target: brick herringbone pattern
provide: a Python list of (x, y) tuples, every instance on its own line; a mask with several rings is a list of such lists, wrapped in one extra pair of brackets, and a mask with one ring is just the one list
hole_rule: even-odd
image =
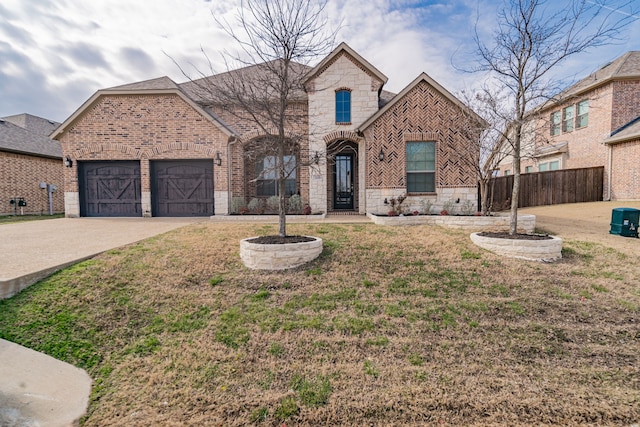
[(473, 187), (477, 186), (476, 171), (460, 158), (456, 151), (462, 152), (469, 151), (463, 146), (470, 143), (466, 136), (467, 123), (468, 117), (460, 113), (458, 108), (426, 82), (421, 82), (365, 131), (368, 153), (384, 152), (384, 160), (380, 161), (377, 155), (370, 155), (368, 159), (368, 187), (391, 188), (406, 188), (406, 141), (436, 141), (436, 184), (437, 188), (452, 187)]

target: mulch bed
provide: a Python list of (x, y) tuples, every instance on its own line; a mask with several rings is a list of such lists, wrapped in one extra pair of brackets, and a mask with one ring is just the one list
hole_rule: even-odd
[(263, 236), (257, 237), (253, 239), (248, 240), (248, 242), (258, 244), (278, 244), (297, 243), (310, 242), (316, 240), (310, 237), (299, 235), (284, 236), (274, 235), (270, 235), (268, 236)]
[(520, 233), (512, 235), (508, 232), (482, 232), (477, 234), (484, 237), (499, 238), (507, 239), (528, 240), (550, 240), (553, 238), (546, 234), (520, 234)]

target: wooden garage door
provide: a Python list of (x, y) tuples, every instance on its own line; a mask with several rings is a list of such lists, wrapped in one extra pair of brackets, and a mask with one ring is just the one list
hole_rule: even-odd
[(135, 161), (107, 161), (103, 162), (78, 162), (80, 180), (81, 216), (96, 217), (109, 217), (132, 216), (137, 217), (142, 216), (141, 205), (140, 164)]
[(155, 161), (151, 162), (152, 187), (153, 216), (188, 216), (209, 216), (214, 214), (213, 179), (213, 160), (173, 160), (171, 161)]

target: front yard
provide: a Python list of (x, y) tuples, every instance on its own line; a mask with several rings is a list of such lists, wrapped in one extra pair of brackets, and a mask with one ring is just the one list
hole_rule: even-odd
[(276, 232), (275, 226), (215, 223), (192, 225), (137, 244), (109, 252), (61, 272), (0, 304), (0, 336), (85, 368), (94, 379), (94, 388), (85, 426), (248, 425), (629, 425), (640, 421), (640, 275), (637, 259), (595, 243), (565, 239), (562, 261), (547, 264), (502, 258), (472, 245), (468, 233), (427, 226), (389, 228), (368, 224), (289, 224), (289, 234), (315, 235), (324, 239), (324, 252), (315, 262), (294, 271), (271, 273), (245, 270), (238, 256), (240, 238)]

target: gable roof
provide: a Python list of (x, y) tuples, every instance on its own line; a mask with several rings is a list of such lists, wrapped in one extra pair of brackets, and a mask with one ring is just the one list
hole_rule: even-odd
[(472, 110), (468, 106), (463, 103), (446, 89), (434, 80), (427, 74), (423, 72), (399, 93), (395, 96), (373, 115), (358, 127), (357, 132), (363, 132), (390, 109), (421, 82), (425, 82), (434, 88), (442, 95), (454, 104), (469, 114), (469, 116), (477, 120), (478, 123), (484, 125), (486, 122)]
[[(215, 97), (216, 88), (223, 87), (233, 87), (242, 85), (242, 91), (250, 92), (255, 91), (261, 96), (264, 94), (269, 95), (274, 93), (264, 92), (272, 86), (268, 82), (272, 81), (269, 77), (273, 75), (272, 67), (278, 67), (282, 60), (274, 60), (266, 63), (256, 64), (192, 80), (179, 84), (180, 89), (196, 102), (202, 105), (210, 105), (215, 103), (214, 97)], [(289, 64), (289, 70), (292, 74), (293, 81), (307, 74), (312, 67), (292, 61)], [(307, 101), (307, 95), (303, 87), (294, 87), (291, 96), (291, 100), (303, 101)]]
[(47, 136), (60, 125), (60, 123), (26, 113), (16, 115), (8, 116), (1, 118), (4, 120), (12, 123), (29, 131), (40, 135)]
[(593, 73), (569, 87), (550, 100), (544, 103), (534, 110), (544, 110), (561, 102), (568, 98), (579, 96), (598, 87), (614, 81), (623, 80), (640, 80), (640, 51), (629, 51), (624, 54), (613, 61), (603, 66)]
[(352, 57), (356, 61), (368, 72), (382, 83), (381, 88), (389, 79), (381, 72), (351, 48), (344, 42), (343, 42), (335, 49), (316, 66), (308, 72), (307, 76), (304, 80), (305, 84), (323, 72), (340, 54), (345, 53)]
[(208, 119), (226, 135), (230, 137), (234, 136), (233, 131), (215, 116), (204, 109), (183, 92), (179, 86), (168, 77), (165, 76), (158, 78), (114, 87), (106, 89), (99, 90), (86, 101), (50, 135), (52, 139), (56, 139), (69, 127), (96, 103), (102, 96), (133, 95), (173, 94), (178, 96), (203, 116)]
[(60, 142), (47, 138), (44, 122), (54, 127), (58, 124), (39, 117), (26, 114), (10, 116), (0, 119), (0, 151), (4, 151), (49, 158), (58, 159), (62, 159), (62, 152)]

